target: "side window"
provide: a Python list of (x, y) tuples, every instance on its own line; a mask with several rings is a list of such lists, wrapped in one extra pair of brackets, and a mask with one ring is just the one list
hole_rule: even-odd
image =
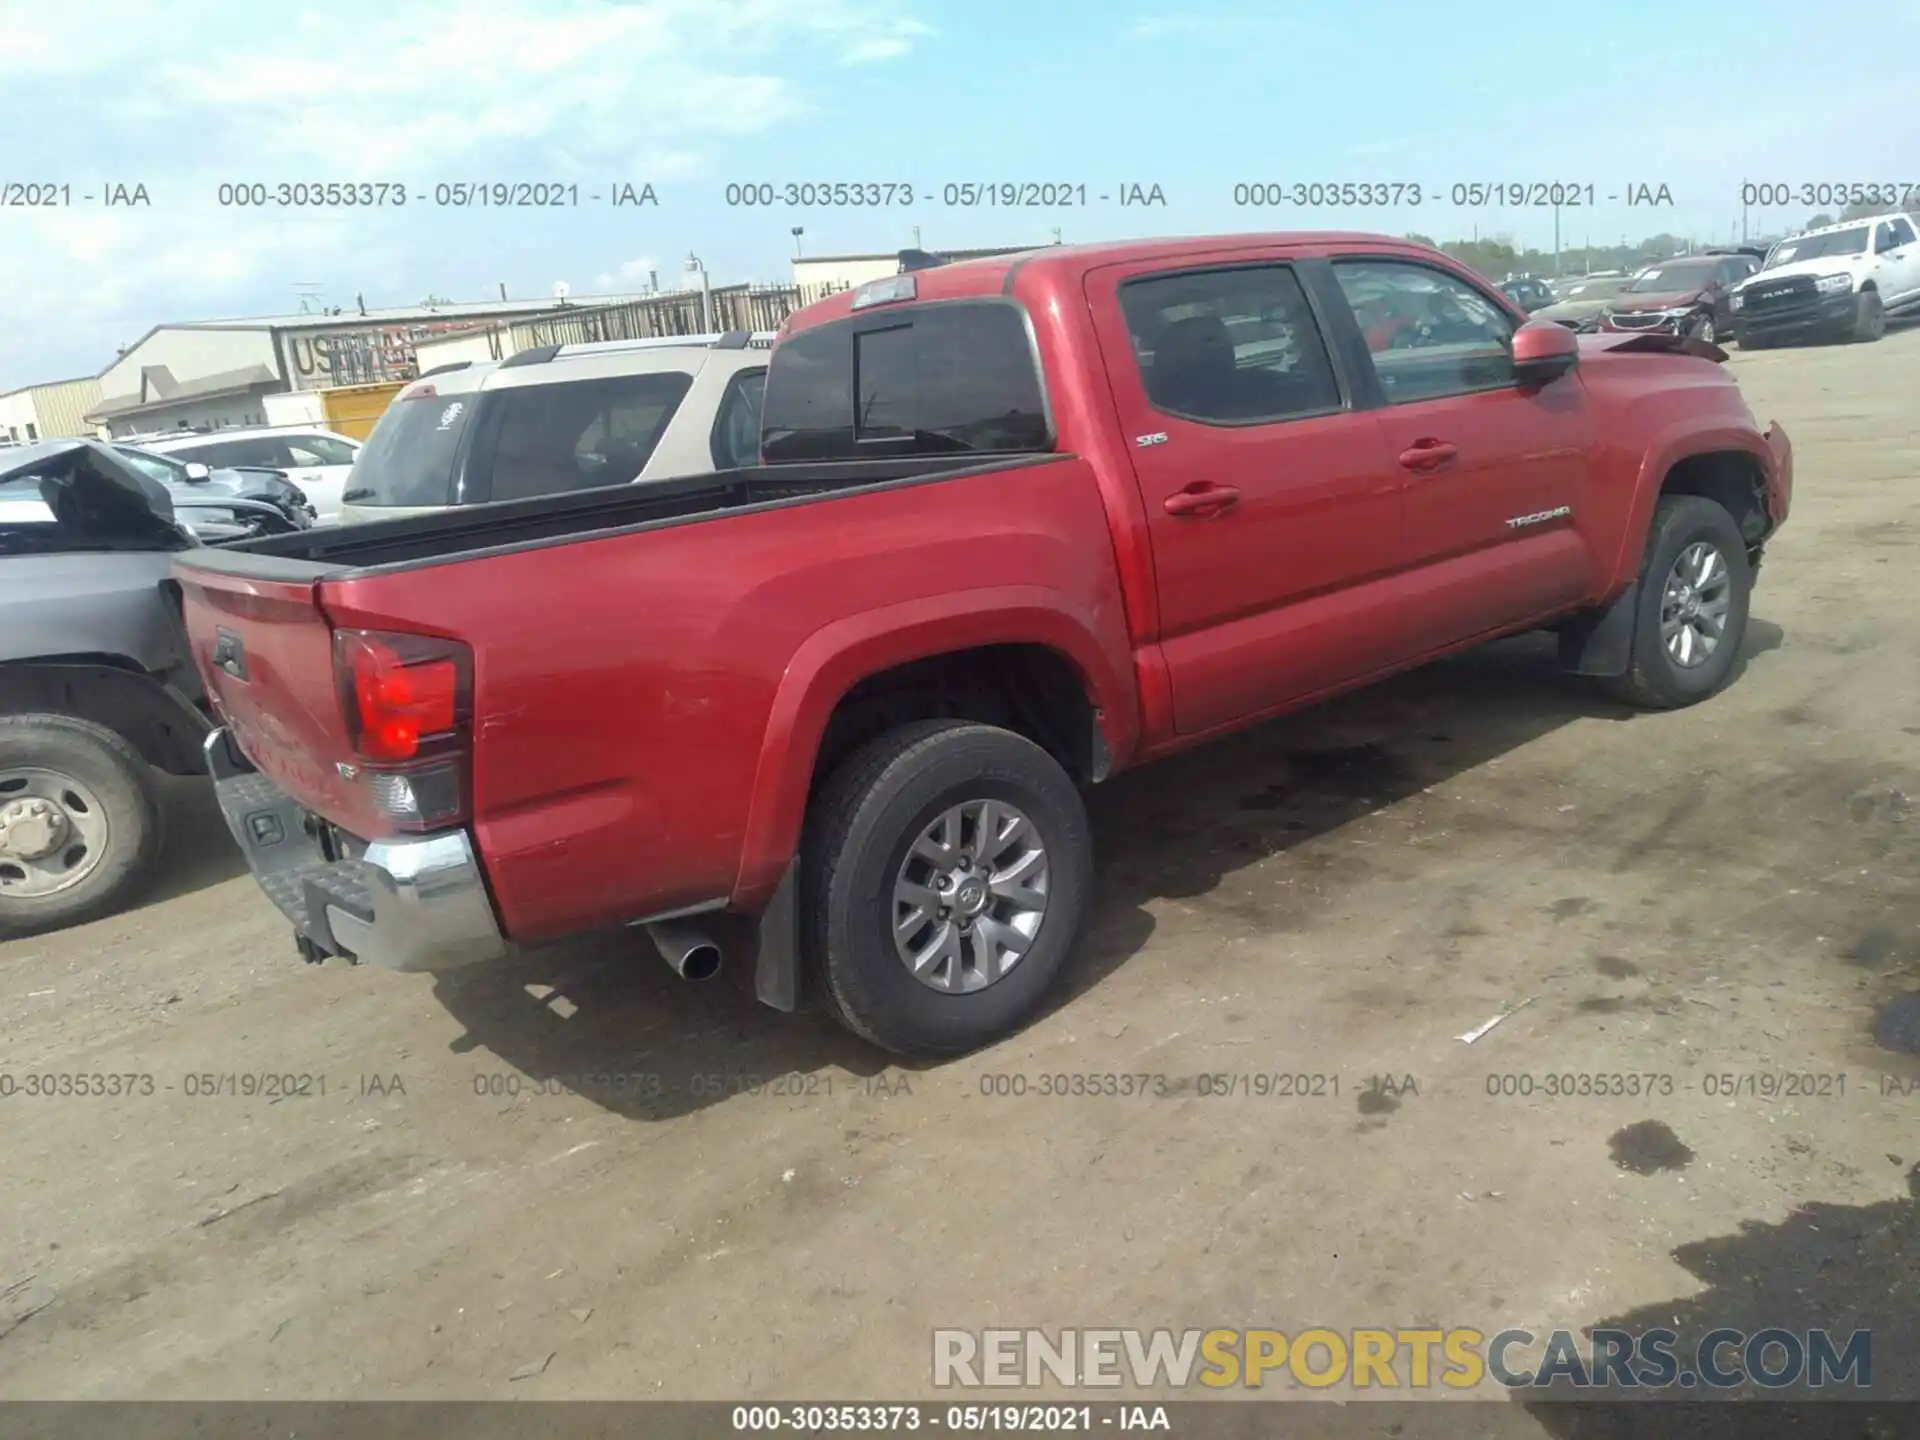
[(763, 404), (761, 455), (767, 464), (905, 454), (1030, 453), (1052, 450), (1054, 439), (1024, 313), (1011, 304), (994, 301), (953, 301), (881, 309), (800, 331), (781, 342), (771, 358)]
[(730, 380), (717, 412), (711, 439), (712, 460), (716, 469), (722, 470), (752, 466), (759, 463), (760, 425), (766, 378), (765, 369), (740, 371)]
[(492, 500), (518, 499), (630, 482), (639, 476), (691, 384), (691, 375), (678, 371), (508, 388), (494, 392), (491, 403), (500, 406), (491, 477)]
[(1118, 296), (1149, 402), (1160, 411), (1204, 423), (1234, 425), (1281, 421), (1339, 410), (1343, 402), (1326, 346), (1292, 268), (1274, 265), (1170, 274), (1128, 281)]
[(276, 439), (263, 437), (214, 443), (203, 446), (182, 447), (172, 453), (176, 459), (197, 461), (212, 466), (238, 466), (282, 469), (293, 464), (284, 444)]
[(1916, 237), (1914, 229), (1909, 221), (1901, 217), (1897, 217), (1888, 222), (1888, 227), (1891, 232), (1894, 249), (1914, 242)]
[(1503, 387), (1514, 383), (1511, 350), (1513, 326), (1507, 314), (1471, 285), (1438, 269), (1407, 262), (1360, 260), (1334, 262), (1335, 273), (1365, 337), (1385, 396), (1390, 403), (1407, 403)]
[(284, 441), (292, 462), (295, 466), (350, 466), (355, 458), (351, 447), (339, 440), (328, 436), (287, 436)]

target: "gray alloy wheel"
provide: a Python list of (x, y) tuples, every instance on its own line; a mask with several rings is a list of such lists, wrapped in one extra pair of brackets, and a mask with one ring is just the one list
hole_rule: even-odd
[(111, 850), (112, 830), (106, 806), (88, 785), (72, 775), (36, 767), (18, 766), (0, 770), (0, 894), (23, 900), (40, 900), (84, 882), (100, 865)]
[(1701, 539), (1684, 548), (1667, 575), (1661, 602), (1660, 631), (1662, 643), (1675, 664), (1688, 670), (1708, 662), (1724, 638), (1731, 601), (1731, 573), (1724, 556), (1714, 544)]
[(1693, 338), (1707, 344), (1717, 344), (1717, 329), (1713, 315), (1709, 312), (1701, 314), (1692, 324), (1690, 332)]
[(897, 955), (918, 982), (942, 993), (972, 993), (997, 983), (1022, 960), (1047, 915), (1050, 863), (1043, 837), (1028, 815), (1005, 801), (982, 798), (950, 806), (926, 825), (903, 859), (894, 881), (892, 931)]

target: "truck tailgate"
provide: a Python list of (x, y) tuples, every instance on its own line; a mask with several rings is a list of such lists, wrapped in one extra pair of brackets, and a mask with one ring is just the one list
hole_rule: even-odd
[(174, 571), (182, 586), (190, 650), (215, 707), (248, 759), (291, 797), (355, 835), (366, 837), (378, 823), (364, 791), (337, 767), (355, 763), (334, 670), (331, 627), (318, 601), (318, 582), (269, 580), (201, 570), (182, 558)]

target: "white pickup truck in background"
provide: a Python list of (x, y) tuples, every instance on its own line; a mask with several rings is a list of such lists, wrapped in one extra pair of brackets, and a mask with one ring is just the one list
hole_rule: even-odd
[(1900, 212), (1832, 224), (1777, 243), (1758, 272), (1736, 287), (1729, 300), (1735, 336), (1742, 349), (1763, 349), (1785, 340), (1813, 337), (1872, 342), (1884, 335), (1888, 318), (1920, 312), (1920, 236), (1913, 217)]

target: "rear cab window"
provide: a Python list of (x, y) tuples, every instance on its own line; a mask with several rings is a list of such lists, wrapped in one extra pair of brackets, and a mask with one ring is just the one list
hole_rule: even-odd
[(765, 463), (842, 460), (907, 455), (1036, 453), (1054, 449), (1054, 434), (1034, 345), (1024, 311), (1012, 301), (968, 299), (882, 307), (797, 332), (780, 343), (771, 360), (762, 405), (760, 456)]

